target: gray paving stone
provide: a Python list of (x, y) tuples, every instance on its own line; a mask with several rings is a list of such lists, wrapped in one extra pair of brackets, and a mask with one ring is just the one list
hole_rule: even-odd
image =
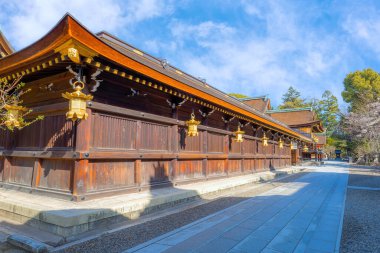
[(239, 241), (243, 240), (246, 237), (253, 232), (251, 231), (253, 230), (241, 227), (234, 227), (234, 228), (222, 234), (222, 237), (225, 238), (234, 240)]
[(268, 243), (268, 241), (261, 238), (252, 236), (248, 236), (247, 238), (243, 240), (243, 241), (233, 248), (235, 250), (252, 253), (260, 252), (265, 248)]
[(238, 241), (230, 239), (224, 238), (216, 238), (218, 239), (214, 240), (207, 244), (195, 250), (194, 252), (207, 253), (214, 252), (223, 253), (227, 252), (235, 246), (238, 242)]
[[(315, 168), (316, 172), (307, 174), (293, 182), (278, 187), (235, 206), (227, 210), (202, 221), (201, 223), (190, 226), (152, 244), (166, 246), (165, 252), (228, 252), (232, 253), (253, 252), (265, 252), (269, 253), (288, 252), (333, 252), (338, 237), (345, 192), (345, 188), (347, 184), (347, 172), (344, 168), (331, 165)], [(144, 249), (137, 252), (149, 252)]]

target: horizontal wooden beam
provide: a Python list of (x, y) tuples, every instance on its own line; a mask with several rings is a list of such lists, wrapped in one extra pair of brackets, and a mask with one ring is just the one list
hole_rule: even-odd
[(84, 154), (78, 153), (80, 152), (68, 151), (26, 151), (6, 150), (2, 150), (4, 151), (0, 151), (0, 156), (20, 157), (29, 158), (35, 158), (56, 159), (77, 159), (84, 158)]

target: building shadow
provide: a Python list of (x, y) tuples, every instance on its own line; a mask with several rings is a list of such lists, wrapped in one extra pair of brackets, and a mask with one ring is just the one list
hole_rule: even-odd
[[(51, 252), (77, 252), (74, 247), (63, 249), (58, 246), (90, 237), (90, 235), (101, 234), (100, 240), (96, 239), (90, 240), (91, 248), (86, 248), (79, 252), (105, 252), (93, 250), (99, 247), (102, 249), (102, 240), (107, 240), (109, 244), (114, 242), (115, 247), (106, 252), (120, 252), (125, 249), (130, 248), (179, 227), (183, 226), (229, 207), (243, 202), (247, 200), (254, 200), (258, 202), (276, 200), (272, 202), (276, 205), (277, 201), (286, 201), (287, 198), (292, 198), (302, 193), (298, 191), (288, 195), (277, 195), (261, 196), (259, 192), (257, 196), (223, 196), (210, 200), (207, 198), (199, 197), (196, 190), (186, 190), (174, 187), (172, 183), (168, 183), (165, 188), (153, 188), (149, 187), (146, 192), (135, 194), (150, 194), (150, 200), (146, 203), (145, 207), (135, 212), (122, 213), (121, 209), (102, 208), (100, 204), (98, 208), (64, 209), (60, 209), (40, 212), (37, 216), (25, 219), (23, 224), (16, 225), (6, 221), (0, 222), (0, 226), (8, 228), (36, 240), (41, 240), (48, 231), (48, 221), (52, 221), (58, 225), (53, 228), (50, 228), (49, 235), (44, 237), (55, 239), (42, 241), (51, 246)], [(300, 190), (304, 187), (308, 187), (308, 181), (304, 176), (309, 173), (302, 172), (295, 178), (285, 178), (278, 181), (284, 183), (296, 182), (301, 185)], [(171, 192), (174, 195), (186, 195), (190, 197), (179, 200), (174, 198), (166, 203), (160, 204), (158, 198)], [(205, 201), (201, 205), (187, 206), (183, 205), (182, 215), (184, 219), (178, 219), (178, 213), (170, 208), (175, 207), (180, 209), (180, 205), (198, 200)], [(129, 233), (133, 233), (135, 238), (133, 243), (129, 243), (127, 237), (123, 243), (118, 242), (120, 239), (120, 234), (125, 233), (125, 230), (129, 230)], [(75, 227), (70, 227), (69, 224), (78, 217), (84, 217), (84, 214), (87, 219), (82, 220), (82, 224)], [(107, 203), (107, 198), (101, 198), (98, 203)], [(151, 217), (158, 214), (162, 215), (156, 220)], [(150, 183), (152, 184), (156, 181), (151, 178)], [(261, 208), (258, 203), (254, 208)], [(163, 223), (169, 226), (158, 226)], [(39, 234), (35, 231), (46, 231)]]

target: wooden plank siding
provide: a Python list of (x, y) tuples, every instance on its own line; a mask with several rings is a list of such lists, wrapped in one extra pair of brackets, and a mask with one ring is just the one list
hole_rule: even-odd
[[(33, 124), (21, 130), (8, 133), (0, 130), (0, 184), (5, 187), (23, 188), (36, 192), (77, 200), (81, 200), (130, 191), (136, 191), (160, 185), (167, 185), (258, 172), (290, 165), (290, 147), (287, 143), (284, 149), (279, 149), (277, 141), (272, 141), (264, 148), (260, 137), (256, 137), (252, 125), (247, 125), (241, 129), (246, 132), (243, 143), (235, 143), (233, 133), (238, 123), (236, 119), (227, 124), (222, 121), (222, 112), (216, 112), (211, 115), (198, 127), (199, 135), (194, 137), (187, 137), (185, 122), (194, 109), (197, 120), (202, 120), (197, 109), (203, 109), (187, 102), (176, 110), (172, 110), (167, 103), (171, 95), (163, 95), (145, 88), (139, 91), (148, 95), (141, 97), (128, 97), (129, 87), (139, 89), (131, 82), (117, 85), (120, 90), (110, 88), (110, 83), (107, 79), (95, 94), (94, 100), (87, 110), (89, 117), (86, 121), (72, 122), (65, 119), (66, 108), (56, 91), (51, 96), (51, 104), (46, 103), (50, 100), (45, 97), (41, 106), (32, 97), (29, 104), (36, 105), (35, 112), (46, 115), (44, 120)], [(56, 76), (60, 93), (65, 89), (64, 83), (70, 76), (60, 74)], [(48, 78), (44, 83), (52, 81)]]

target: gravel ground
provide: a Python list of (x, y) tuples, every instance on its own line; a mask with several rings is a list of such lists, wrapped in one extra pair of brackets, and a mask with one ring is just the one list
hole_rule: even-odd
[(279, 186), (284, 183), (292, 181), (306, 174), (306, 172), (295, 174), (272, 183), (267, 183), (253, 189), (247, 188), (247, 191), (240, 191), (234, 195), (221, 197), (208, 203), (173, 214), (144, 223), (110, 234), (104, 235), (98, 238), (94, 239), (78, 244), (57, 252), (67, 252), (65, 253), (79, 252), (83, 253), (90, 252), (120, 252), (130, 248), (178, 228), (221, 210), (245, 200), (246, 199), (254, 196)]
[[(343, 253), (352, 252), (373, 252), (380, 253), (380, 191), (363, 190), (355, 189), (347, 189), (347, 195), (346, 200), (341, 247), (340, 251)], [(349, 186), (356, 186), (380, 188), (380, 171), (361, 171), (354, 169), (350, 171), (349, 182)]]

